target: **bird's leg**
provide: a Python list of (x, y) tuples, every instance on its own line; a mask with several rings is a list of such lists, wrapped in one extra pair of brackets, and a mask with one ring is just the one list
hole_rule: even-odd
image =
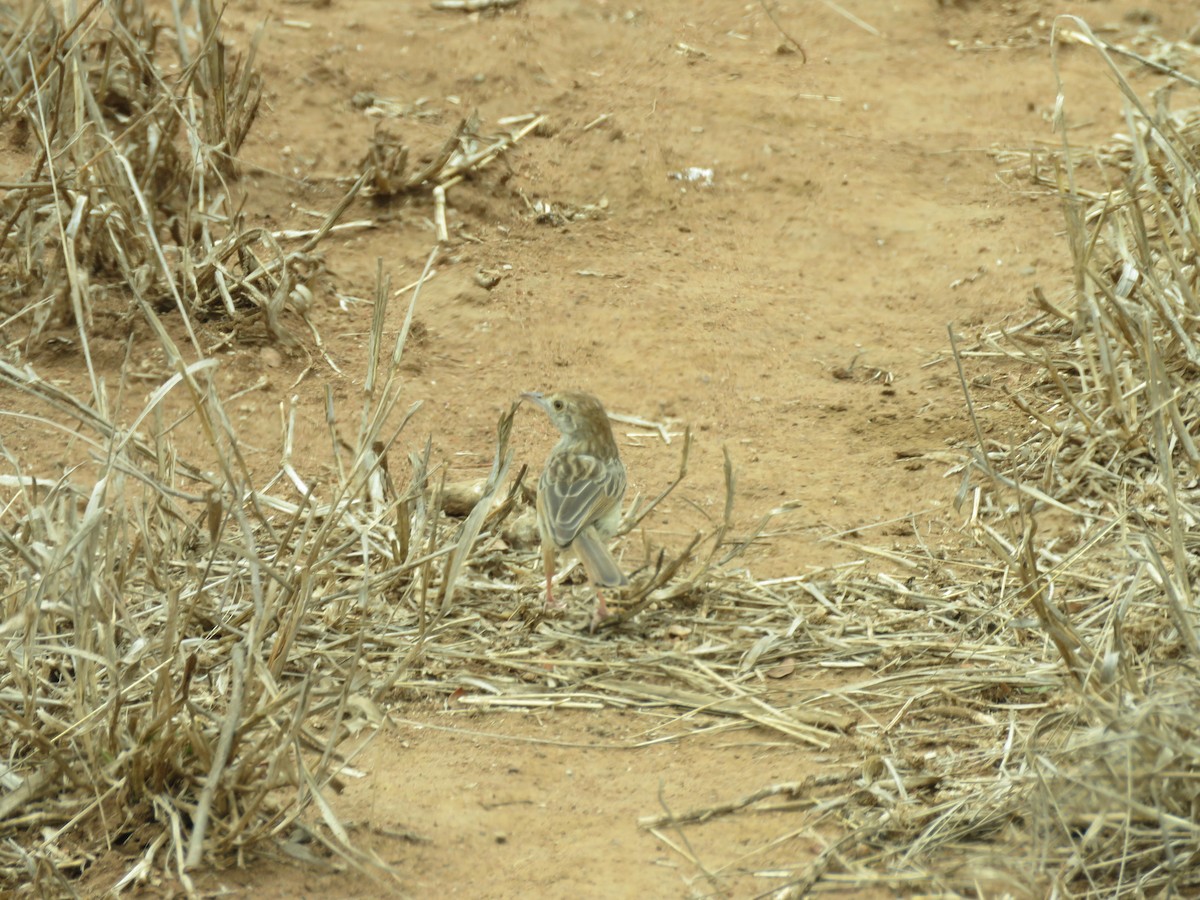
[(598, 625), (611, 615), (608, 609), (602, 592), (596, 588), (597, 606), (591, 624), (591, 628), (593, 632)]
[(543, 558), (546, 581), (546, 593), (544, 605), (546, 609), (556, 609), (560, 606), (556, 601), (553, 595), (552, 585), (555, 565), (554, 555), (554, 551), (547, 542), (543, 544)]

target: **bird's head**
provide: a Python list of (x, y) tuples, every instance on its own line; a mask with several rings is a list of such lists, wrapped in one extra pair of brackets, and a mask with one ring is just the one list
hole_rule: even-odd
[(597, 398), (588, 393), (576, 391), (556, 391), (547, 393), (527, 392), (522, 394), (522, 398), (532, 401), (544, 410), (552, 422), (566, 438), (616, 447), (607, 414)]

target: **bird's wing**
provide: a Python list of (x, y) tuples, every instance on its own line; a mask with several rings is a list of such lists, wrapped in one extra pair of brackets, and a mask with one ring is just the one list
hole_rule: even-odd
[(550, 459), (540, 479), (537, 502), (542, 512), (542, 519), (551, 537), (558, 546), (564, 547), (571, 543), (584, 528), (600, 519), (621, 501), (625, 487), (625, 476), (621, 466), (608, 467), (597, 457), (578, 454), (559, 454)]

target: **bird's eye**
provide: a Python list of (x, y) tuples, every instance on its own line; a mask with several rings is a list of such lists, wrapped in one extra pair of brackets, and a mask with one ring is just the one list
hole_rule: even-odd
[(564, 407), (563, 400), (560, 399), (553, 401), (552, 406), (557, 411), (561, 411)]

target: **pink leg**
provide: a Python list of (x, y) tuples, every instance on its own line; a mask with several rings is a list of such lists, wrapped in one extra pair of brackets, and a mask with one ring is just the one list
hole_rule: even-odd
[(552, 584), (554, 573), (554, 550), (543, 543), (543, 554), (544, 568), (546, 579), (546, 586), (545, 609), (558, 609), (559, 605), (554, 598), (552, 588)]
[(596, 590), (597, 600), (597, 606), (591, 624), (592, 631), (603, 621), (611, 615), (608, 609), (602, 592), (598, 589)]

